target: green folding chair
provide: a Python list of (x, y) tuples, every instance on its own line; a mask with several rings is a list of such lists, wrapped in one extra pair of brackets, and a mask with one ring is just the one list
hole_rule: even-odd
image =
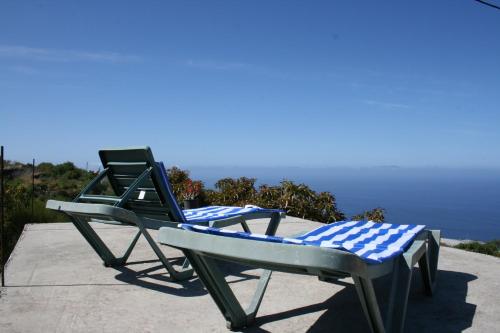
[[(270, 278), (272, 271), (318, 276), (321, 281), (334, 282), (343, 277), (352, 277), (365, 315), (372, 332), (403, 332), (413, 267), (418, 262), (425, 289), (426, 295), (432, 295), (435, 286), (439, 249), (440, 231), (421, 230), (413, 235), (414, 239), (401, 246), (398, 253), (394, 247), (389, 247), (392, 257), (381, 249), (377, 255), (360, 247), (353, 246), (351, 250), (364, 254), (361, 256), (341, 249), (322, 247), (331, 245), (308, 235), (291, 238), (271, 237), (203, 227), (188, 227), (186, 231), (182, 229), (169, 230), (161, 228), (159, 234), (159, 242), (182, 250), (192, 265), (227, 321), (227, 327), (233, 330), (251, 325), (255, 318)], [(249, 307), (244, 309), (232, 291), (219, 268), (219, 261), (226, 261), (264, 269)], [(383, 321), (373, 285), (373, 279), (387, 275), (392, 275), (392, 284), (387, 315)], [(324, 228), (337, 228), (337, 222)], [(348, 235), (357, 231), (353, 228), (348, 230)], [(362, 239), (367, 237), (361, 236), (357, 239)], [(333, 233), (329, 230), (325, 234)], [(306, 241), (311, 238), (315, 241)]]
[[(120, 266), (125, 264), (141, 235), (143, 235), (153, 250), (174, 280), (183, 280), (192, 276), (193, 270), (186, 259), (180, 269), (176, 269), (167, 259), (149, 233), (148, 229), (157, 230), (162, 227), (174, 228), (180, 223), (196, 223), (200, 225), (219, 226), (225, 226), (241, 224), (245, 231), (249, 231), (247, 220), (259, 218), (269, 218), (268, 232), (274, 234), (284, 213), (278, 210), (261, 209), (257, 208), (237, 210), (228, 216), (220, 215), (214, 217), (204, 216), (187, 220), (178, 205), (169, 183), (165, 168), (162, 163), (156, 163), (149, 147), (131, 147), (131, 148), (99, 150), (99, 155), (104, 168), (82, 191), (72, 202), (50, 200), (46, 203), (46, 208), (62, 212), (67, 214), (77, 229), (101, 258), (106, 266)], [(88, 222), (108, 223), (116, 225), (135, 226), (139, 229), (122, 256), (118, 257), (114, 254)], [(97, 195), (91, 193), (107, 177), (115, 195)], [(110, 207), (120, 207), (133, 214), (134, 218), (125, 220), (107, 213)], [(126, 214), (121, 209), (120, 214)]]

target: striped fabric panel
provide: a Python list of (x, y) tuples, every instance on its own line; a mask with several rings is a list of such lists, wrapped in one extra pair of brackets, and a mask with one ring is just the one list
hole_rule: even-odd
[(399, 255), (404, 252), (419, 232), (426, 227), (423, 225), (400, 225), (384, 223), (375, 223), (371, 221), (343, 221), (322, 226), (295, 238), (287, 238), (275, 236), (270, 236), (209, 227), (186, 224), (179, 224), (182, 228), (189, 230), (217, 235), (239, 238), (289, 244), (293, 244), (333, 248), (350, 252), (358, 256), (367, 262), (372, 264), (381, 263), (394, 257)]
[(285, 212), (277, 209), (266, 209), (252, 205), (247, 205), (244, 207), (213, 206), (195, 209), (181, 210), (175, 198), (168, 176), (166, 169), (163, 162), (156, 162), (160, 175), (159, 183), (166, 189), (168, 198), (166, 199), (170, 205), (171, 212), (177, 221), (175, 222), (190, 223), (203, 223), (252, 213), (260, 213)]
[(164, 166), (163, 162), (156, 162), (157, 165), (160, 172), (160, 177), (159, 181), (167, 192), (167, 197), (165, 199), (170, 205), (171, 212), (175, 220), (179, 220), (176, 222), (183, 222), (181, 223), (187, 222), (183, 214), (181, 209), (178, 204), (172, 189), (165, 166)]
[(343, 221), (319, 227), (296, 238), (304, 241), (308, 245), (337, 248), (351, 252), (370, 262), (382, 262), (400, 254), (405, 250), (419, 232), (420, 232), (426, 227), (423, 225), (401, 225), (385, 223), (376, 223), (372, 221)]
[(232, 217), (242, 215), (253, 213), (263, 213), (282, 212), (281, 210), (273, 209), (267, 209), (256, 206), (251, 205), (247, 205), (244, 207), (218, 206), (212, 206), (194, 209), (183, 210), (183, 213), (188, 223), (199, 223), (213, 221)]
[(188, 230), (222, 236), (263, 241), (278, 243), (283, 243), (304, 244), (303, 240), (299, 240), (294, 238), (290, 238), (275, 236), (270, 236), (259, 234), (253, 233), (249, 233), (226, 229), (223, 229), (205, 226), (190, 224), (179, 224), (179, 227)]

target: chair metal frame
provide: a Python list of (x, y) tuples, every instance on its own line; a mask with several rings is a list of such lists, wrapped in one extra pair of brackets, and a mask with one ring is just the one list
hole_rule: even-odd
[[(104, 168), (81, 192), (72, 202), (50, 200), (46, 203), (46, 208), (62, 212), (69, 216), (74, 225), (103, 261), (105, 266), (112, 267), (125, 265), (139, 238), (143, 235), (161, 262), (165, 267), (173, 280), (184, 280), (190, 278), (193, 274), (193, 270), (186, 259), (180, 269), (175, 269), (173, 265), (165, 256), (147, 229), (157, 230), (163, 227), (176, 227), (178, 223), (187, 223), (182, 212), (177, 203), (161, 165), (156, 163), (149, 147), (131, 147), (117, 149), (106, 149), (99, 152)], [(89, 222), (94, 222), (117, 225), (134, 226), (139, 229), (121, 256), (116, 256), (96, 232)], [(254, 212), (218, 220), (204, 222), (198, 224), (217, 227), (222, 227), (240, 224), (245, 231), (250, 232), (247, 220), (262, 218), (270, 218), (267, 233), (274, 234), (284, 214), (279, 212)], [(90, 218), (86, 209), (91, 209), (92, 205), (104, 205), (120, 208), (124, 208), (135, 213), (136, 219), (124, 221), (110, 215), (100, 214), (98, 218), (94, 216)], [(116, 195), (96, 195), (91, 193), (106, 176)], [(137, 199), (141, 192), (146, 196), (146, 200)]]
[[(379, 264), (369, 264), (354, 254), (336, 249), (277, 243), (228, 237), (177, 229), (171, 231), (161, 228), (159, 234), (159, 242), (182, 250), (192, 265), (227, 321), (227, 327), (233, 330), (251, 325), (255, 318), (270, 278), (272, 271), (311, 275), (317, 276), (322, 281), (334, 282), (338, 279), (349, 276), (353, 278), (358, 296), (372, 332), (403, 332), (413, 267), (418, 262), (424, 284), (425, 294), (431, 296), (435, 288), (439, 250), (440, 230), (424, 230), (418, 234), (416, 238), (405, 252), (399, 256)], [(249, 308), (244, 310), (227, 283), (218, 266), (218, 260), (233, 262), (264, 269)], [(373, 285), (373, 280), (389, 274), (393, 276), (387, 317), (383, 320)]]

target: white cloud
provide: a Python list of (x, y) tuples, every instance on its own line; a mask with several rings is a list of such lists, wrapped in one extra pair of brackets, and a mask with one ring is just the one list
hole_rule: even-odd
[(91, 62), (114, 63), (121, 63), (136, 62), (141, 60), (141, 58), (137, 56), (113, 52), (97, 52), (89, 51), (56, 49), (44, 48), (37, 48), (15, 45), (0, 45), (0, 57), (18, 58), (42, 61), (65, 62)]

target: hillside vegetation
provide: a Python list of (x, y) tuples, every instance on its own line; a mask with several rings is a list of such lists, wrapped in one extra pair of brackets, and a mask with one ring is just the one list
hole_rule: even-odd
[(476, 252), (493, 256), (500, 257), (500, 240), (494, 240), (484, 243), (475, 241), (473, 242), (461, 243), (453, 247), (460, 249), (472, 252)]

